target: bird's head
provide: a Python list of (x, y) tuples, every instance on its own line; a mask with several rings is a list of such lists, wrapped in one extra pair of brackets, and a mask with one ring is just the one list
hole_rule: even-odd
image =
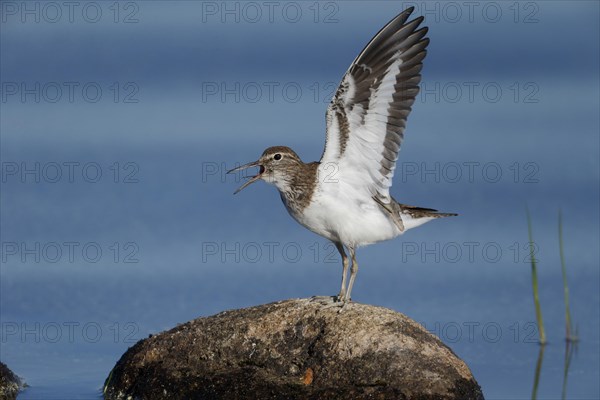
[(231, 173), (253, 167), (258, 167), (259, 171), (257, 175), (249, 177), (249, 180), (234, 192), (234, 194), (240, 191), (251, 184), (259, 180), (263, 180), (276, 186), (280, 191), (284, 192), (288, 191), (291, 183), (295, 174), (301, 171), (303, 163), (296, 153), (288, 147), (282, 146), (274, 146), (266, 149), (258, 160), (233, 169), (226, 173)]

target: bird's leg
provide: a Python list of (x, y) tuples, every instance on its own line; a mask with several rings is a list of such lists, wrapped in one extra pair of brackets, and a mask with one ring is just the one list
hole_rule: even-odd
[(349, 249), (352, 260), (351, 274), (346, 294), (345, 301), (350, 302), (351, 298), (351, 293), (358, 269), (358, 264), (355, 257), (355, 250), (353, 247), (349, 247)]
[(346, 298), (346, 284), (349, 261), (344, 249), (343, 245), (339, 242), (335, 242), (336, 247), (342, 257), (343, 269), (341, 287), (341, 289), (337, 299), (340, 302), (344, 302)]

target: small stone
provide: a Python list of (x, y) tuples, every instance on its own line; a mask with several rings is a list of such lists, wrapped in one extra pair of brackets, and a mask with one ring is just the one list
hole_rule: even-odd
[(303, 378), (303, 382), (305, 385), (309, 385), (312, 384), (313, 380), (313, 372), (312, 368), (308, 367), (306, 371)]

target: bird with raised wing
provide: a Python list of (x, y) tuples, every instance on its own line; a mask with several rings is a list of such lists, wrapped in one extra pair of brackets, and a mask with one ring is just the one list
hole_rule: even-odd
[(335, 300), (342, 306), (351, 300), (351, 294), (358, 270), (355, 251), (359, 247), (394, 238), (413, 228), (437, 218), (457, 215), (398, 203), (389, 192), (408, 116), (419, 90), (420, 74), (428, 43), (426, 26), (419, 29), (423, 16), (406, 22), (413, 10), (412, 6), (398, 15), (380, 30), (354, 60), (345, 74), (327, 110), (326, 117), (327, 132), (324, 152), (319, 162), (304, 163), (292, 149), (284, 146), (268, 147), (258, 160), (233, 169), (229, 173), (253, 167), (259, 167), (258, 174), (251, 178), (234, 193), (261, 179), (276, 187), (289, 214), (301, 225), (333, 242), (341, 255), (343, 268), (341, 289)]

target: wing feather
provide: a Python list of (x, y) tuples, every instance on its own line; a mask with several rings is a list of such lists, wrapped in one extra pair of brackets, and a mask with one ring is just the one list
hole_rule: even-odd
[(377, 197), (387, 204), (391, 199), (389, 193), (407, 119), (419, 90), (420, 74), (428, 43), (426, 27), (417, 29), (423, 20), (423, 16), (406, 23), (413, 10), (412, 6), (397, 16), (380, 30), (355, 59), (344, 76), (327, 110), (327, 133), (325, 149), (321, 161), (322, 166), (333, 162), (338, 165), (338, 178), (354, 186), (356, 190), (366, 190), (369, 195)]

